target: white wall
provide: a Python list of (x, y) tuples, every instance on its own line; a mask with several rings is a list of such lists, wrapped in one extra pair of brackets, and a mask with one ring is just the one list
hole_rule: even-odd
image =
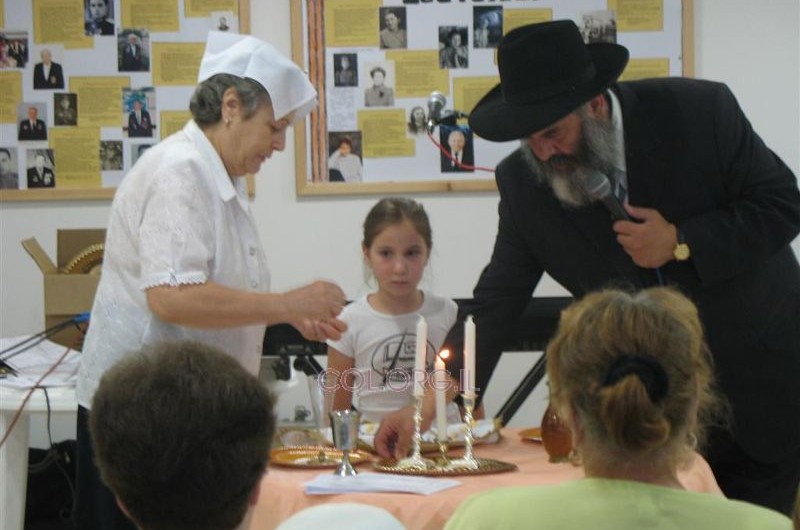
[[(797, 175), (800, 171), (800, 40), (798, 34), (800, 15), (797, 0), (771, 0), (767, 3), (747, 0), (695, 0), (695, 76), (728, 82), (757, 131)], [(351, 299), (365, 290), (359, 252), (360, 230), (364, 215), (378, 197), (372, 196), (300, 198), (295, 195), (293, 146), (290, 142), (285, 151), (266, 163), (257, 178), (257, 192), (253, 207), (272, 270), (274, 290), (284, 290), (316, 278), (336, 279)], [(48, 252), (55, 254), (55, 228), (104, 227), (108, 217), (108, 202), (88, 202), (0, 203), (0, 237), (3, 243), (0, 258), (0, 335), (9, 336), (35, 332), (43, 328), (41, 275), (18, 242), (34, 235)], [(478, 274), (488, 260), (495, 233), (497, 197), (495, 193), (464, 193), (460, 194), (418, 194), (414, 196), (427, 207), (434, 229), (434, 252), (427, 286), (441, 294), (456, 297), (468, 297)], [(284, 52), (290, 54), (289, 2), (251, 1), (253, 34), (274, 44)], [(487, 401), (488, 412), (492, 413), (531, 363), (533, 355), (506, 355), (496, 377), (505, 381), (491, 386)], [(520, 425), (537, 425), (542, 410), (538, 397), (515, 418)], [(562, 294), (561, 288), (549, 281), (538, 290), (539, 294)], [(282, 416), (295, 407), (293, 402), (282, 405)], [(795, 241), (795, 247), (800, 255), (800, 241)]]

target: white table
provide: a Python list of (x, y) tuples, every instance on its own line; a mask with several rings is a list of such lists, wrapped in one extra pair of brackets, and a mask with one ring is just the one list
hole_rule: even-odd
[[(0, 530), (23, 530), (26, 494), (29, 441), (29, 412), (47, 412), (47, 404), (43, 390), (37, 389), (32, 395), (9, 437), (0, 449), (0, 515)], [(0, 380), (0, 437), (4, 436), (28, 391), (6, 387)], [(55, 387), (48, 389), (51, 413), (69, 413), (74, 415), (77, 409), (77, 404), (74, 387)]]

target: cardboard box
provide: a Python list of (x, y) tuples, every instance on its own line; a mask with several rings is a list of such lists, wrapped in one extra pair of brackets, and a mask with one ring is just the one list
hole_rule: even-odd
[[(23, 240), (22, 245), (31, 256), (44, 275), (44, 304), (45, 330), (77, 315), (91, 310), (96, 290), (100, 277), (99, 271), (102, 260), (102, 245), (105, 240), (105, 229), (58, 229), (57, 234), (57, 258), (55, 264), (35, 238)], [(78, 349), (81, 344), (81, 334), (76, 326), (70, 326), (49, 338), (55, 342)]]

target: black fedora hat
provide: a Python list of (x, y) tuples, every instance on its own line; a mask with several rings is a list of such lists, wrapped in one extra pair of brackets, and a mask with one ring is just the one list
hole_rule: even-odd
[(625, 68), (629, 57), (628, 50), (621, 45), (606, 43), (585, 44), (576, 24), (570, 20), (559, 20), (518, 27), (504, 36), (498, 47), (498, 67), (501, 82), (485, 95), (470, 113), (469, 124), (476, 134), (491, 141), (508, 141), (523, 138), (556, 122), (604, 90), (616, 80)]

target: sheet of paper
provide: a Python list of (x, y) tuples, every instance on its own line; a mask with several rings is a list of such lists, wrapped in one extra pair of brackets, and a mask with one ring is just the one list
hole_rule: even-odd
[(146, 28), (151, 32), (180, 32), (179, 5), (178, 0), (160, 0), (156, 2), (149, 0), (126, 0), (121, 6), (123, 28)]
[[(68, 349), (66, 347), (48, 340), (45, 340), (19, 354), (13, 355), (15, 349), (0, 355), (0, 359), (4, 360), (18, 374), (3, 378), (3, 384), (10, 387), (24, 389), (33, 387), (42, 375), (48, 371)], [(70, 386), (75, 386), (77, 382), (77, 375), (80, 363), (80, 351), (70, 350), (64, 359), (39, 385), (47, 387)], [(0, 338), (0, 351), (4, 351), (29, 338), (29, 335), (9, 338)]]
[(197, 75), (206, 44), (202, 42), (195, 43), (181, 42), (179, 43), (152, 43), (152, 63), (153, 85), (158, 86), (189, 86), (196, 83)]
[(401, 492), (428, 495), (461, 485), (458, 480), (377, 473), (361, 473), (355, 476), (341, 477), (329, 473), (319, 475), (311, 481), (305, 483), (305, 493), (311, 495), (319, 495), (345, 493), (370, 492)]

